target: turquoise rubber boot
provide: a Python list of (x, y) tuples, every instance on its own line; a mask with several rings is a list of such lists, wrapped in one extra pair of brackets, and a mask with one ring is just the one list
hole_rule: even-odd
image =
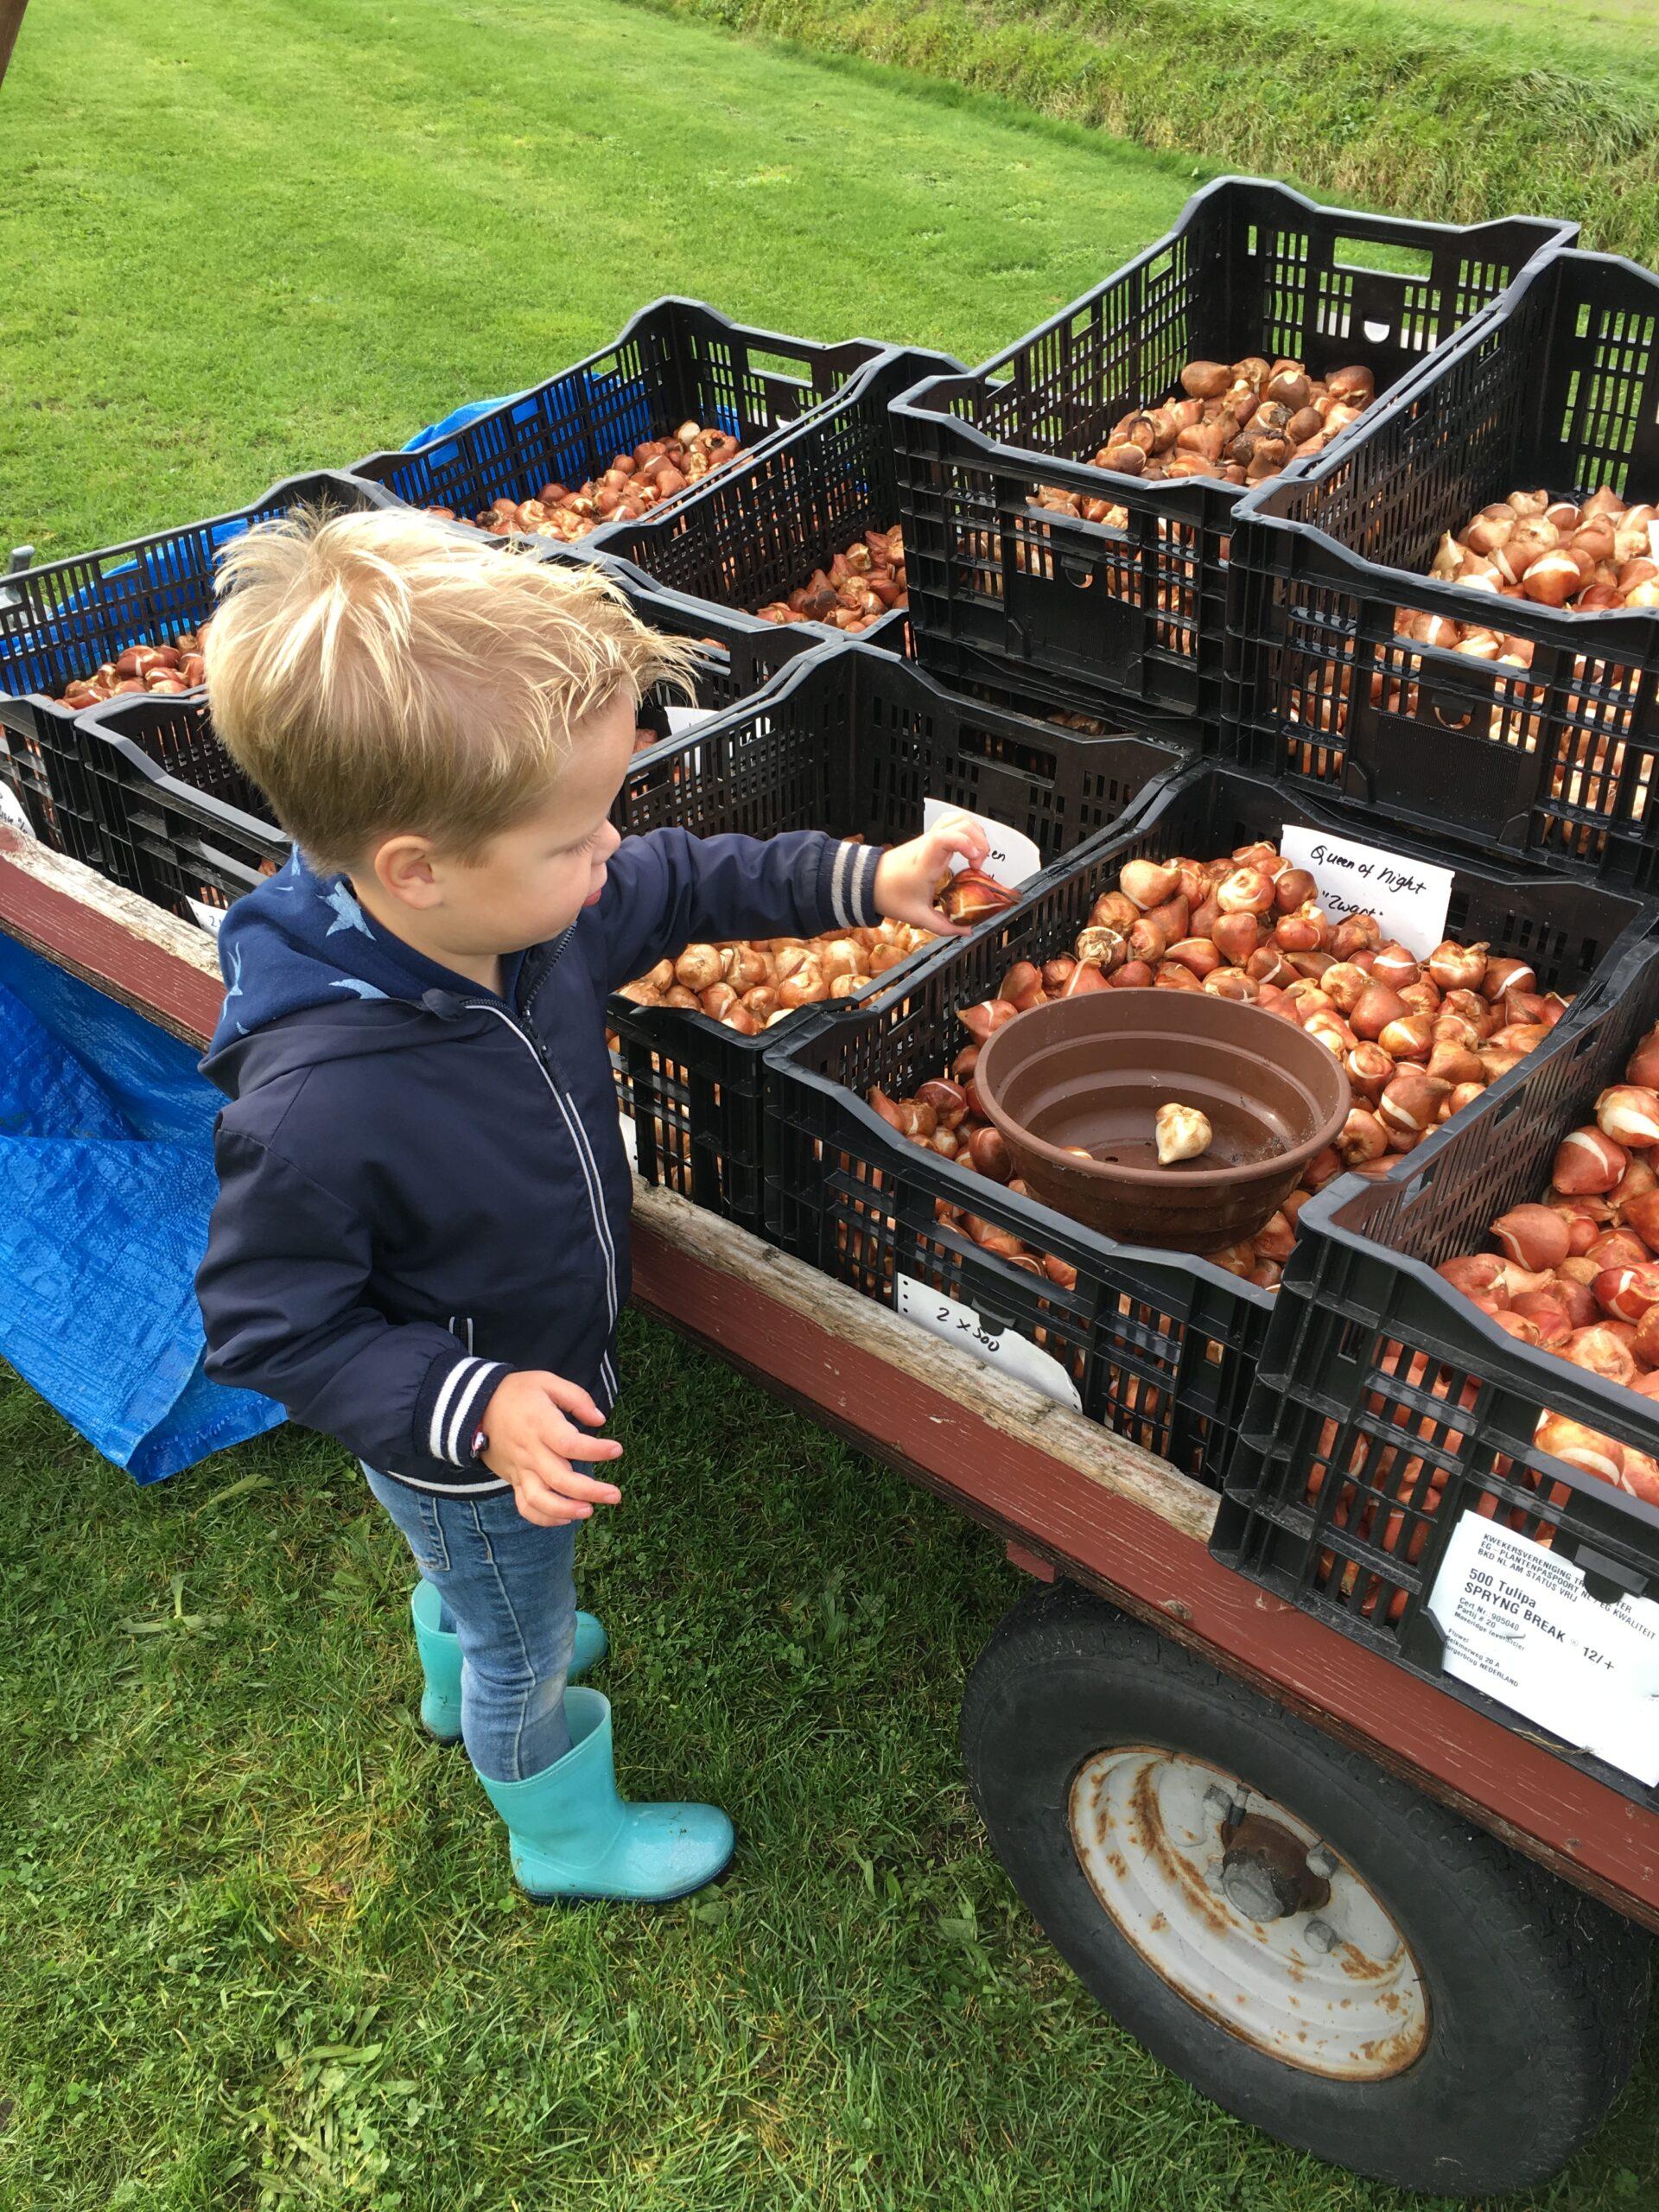
[(540, 1774), (518, 1783), (480, 1782), (508, 1828), (513, 1872), (521, 1888), (535, 1901), (596, 1899), (664, 1903), (689, 1895), (716, 1878), (730, 1863), (734, 1847), (734, 1827), (724, 1812), (696, 1803), (628, 1803), (619, 1797), (614, 1779), (609, 1700), (590, 1688), (566, 1692), (564, 1707), (574, 1745), (570, 1751)]
[[(433, 1739), (446, 1745), (459, 1743), (461, 1736), (461, 1659), (458, 1637), (436, 1626), (442, 1616), (442, 1599), (435, 1586), (423, 1580), (416, 1584), (410, 1604), (424, 1683), (420, 1711), (423, 1727)], [(578, 1611), (569, 1680), (575, 1680), (605, 1656), (608, 1643), (603, 1627), (595, 1616)]]

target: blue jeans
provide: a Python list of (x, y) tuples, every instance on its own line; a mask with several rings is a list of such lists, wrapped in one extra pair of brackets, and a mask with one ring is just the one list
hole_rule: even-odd
[(446, 1497), (412, 1489), (365, 1467), (369, 1487), (404, 1536), (422, 1576), (436, 1588), (444, 1605), (441, 1627), (457, 1635), (462, 1656), (461, 1725), (465, 1748), (478, 1773), (493, 1782), (517, 1782), (538, 1775), (572, 1748), (563, 1708), (563, 1694), (575, 1637), (574, 1525), (544, 1529), (521, 1517), (511, 1491), (475, 1497)]

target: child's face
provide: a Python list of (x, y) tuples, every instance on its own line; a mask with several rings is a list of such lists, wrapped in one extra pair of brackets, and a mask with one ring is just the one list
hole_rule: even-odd
[(509, 955), (556, 937), (601, 895), (608, 861), (621, 841), (607, 816), (632, 757), (636, 722), (633, 701), (623, 693), (584, 727), (549, 802), (494, 839), (470, 862), (433, 855), (433, 875), (441, 891), (442, 929), (448, 950), (468, 956)]

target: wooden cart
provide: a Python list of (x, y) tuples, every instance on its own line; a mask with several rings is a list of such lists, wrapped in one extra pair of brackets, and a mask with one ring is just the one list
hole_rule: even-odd
[[(977, 1663), (963, 1700), (963, 1745), (971, 1784), (1000, 1857), (1045, 1929), (1100, 2000), (1167, 2063), (1226, 2107), (1327, 2158), (1406, 2186), (1481, 2194), (1535, 2182), (1555, 2169), (1597, 2126), (1634, 2062), (1646, 2005), (1647, 1930), (1659, 1929), (1659, 1816), (1560, 1760), (1548, 1745), (1442, 1694), (1230, 1573), (1205, 1548), (1216, 1498), (1172, 1466), (665, 1192), (636, 1186), (633, 1295), (669, 1325), (982, 1522), (1035, 1580)], [(221, 998), (212, 942), (188, 925), (0, 827), (0, 928), (186, 1040), (205, 1039)]]

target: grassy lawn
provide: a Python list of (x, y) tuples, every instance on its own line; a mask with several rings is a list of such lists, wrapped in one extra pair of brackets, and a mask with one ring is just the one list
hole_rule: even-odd
[(1046, 115), (1110, 130), (1147, 147), (1229, 168), (1285, 176), (1325, 200), (1465, 222), (1526, 211), (1580, 219), (1586, 245), (1651, 264), (1659, 250), (1659, 48), (1652, 0), (1360, 0), (1318, 14), (1291, 0), (845, 0), (831, 10), (813, 0), (639, 0), (681, 17), (791, 38), (862, 65), (904, 64), (947, 85), (1008, 97)]
[(1168, 225), (1193, 187), (1192, 168), (1044, 125), (978, 118), (967, 129), (936, 105), (597, 0), (413, 0), (392, 14), (339, 0), (240, 0), (232, 16), (202, 0), (175, 0), (162, 41), (144, 0), (59, 0), (29, 15), (3, 92), (9, 219), (1, 227), (0, 548), (26, 539), (46, 559), (244, 503), (283, 473), (347, 461), (405, 437), (464, 398), (520, 389), (610, 340), (638, 307), (668, 291), (706, 298), (733, 317), (815, 336), (897, 338), (980, 359), (1081, 290)]
[[(1404, 2212), (1410, 2202), (1288, 2154), (1211, 2109), (1101, 2017), (1048, 1950), (983, 1846), (955, 1758), (962, 1675), (1017, 1586), (993, 1545), (939, 1507), (637, 1319), (627, 1327), (626, 1506), (583, 1535), (584, 1594), (611, 1625), (621, 1779), (637, 1795), (695, 1785), (734, 1811), (744, 1851), (725, 1890), (664, 1912), (539, 1913), (513, 1895), (498, 1830), (461, 1757), (427, 1747), (414, 1726), (405, 1554), (336, 1447), (286, 1431), (148, 1491), (99, 1461), (25, 1388), (0, 1383), (0, 1458), (14, 1503), (0, 1674), (11, 1738), (0, 1781), (0, 2212), (240, 2212), (281, 2205), (379, 2212)], [(466, 395), (516, 387), (608, 339), (647, 297), (675, 289), (786, 329), (912, 336), (974, 356), (1014, 335), (1166, 226), (1192, 188), (1191, 172), (1096, 137), (942, 102), (603, 0), (405, 0), (393, 16), (334, 0), (175, 1), (64, 0), (31, 10), (3, 95), (10, 219), (0, 229), (0, 537), (59, 554), (242, 501), (278, 474), (393, 442)], [(1613, 2124), (1560, 2182), (1511, 2212), (1638, 2212), (1658, 2192), (1659, 2043)]]

